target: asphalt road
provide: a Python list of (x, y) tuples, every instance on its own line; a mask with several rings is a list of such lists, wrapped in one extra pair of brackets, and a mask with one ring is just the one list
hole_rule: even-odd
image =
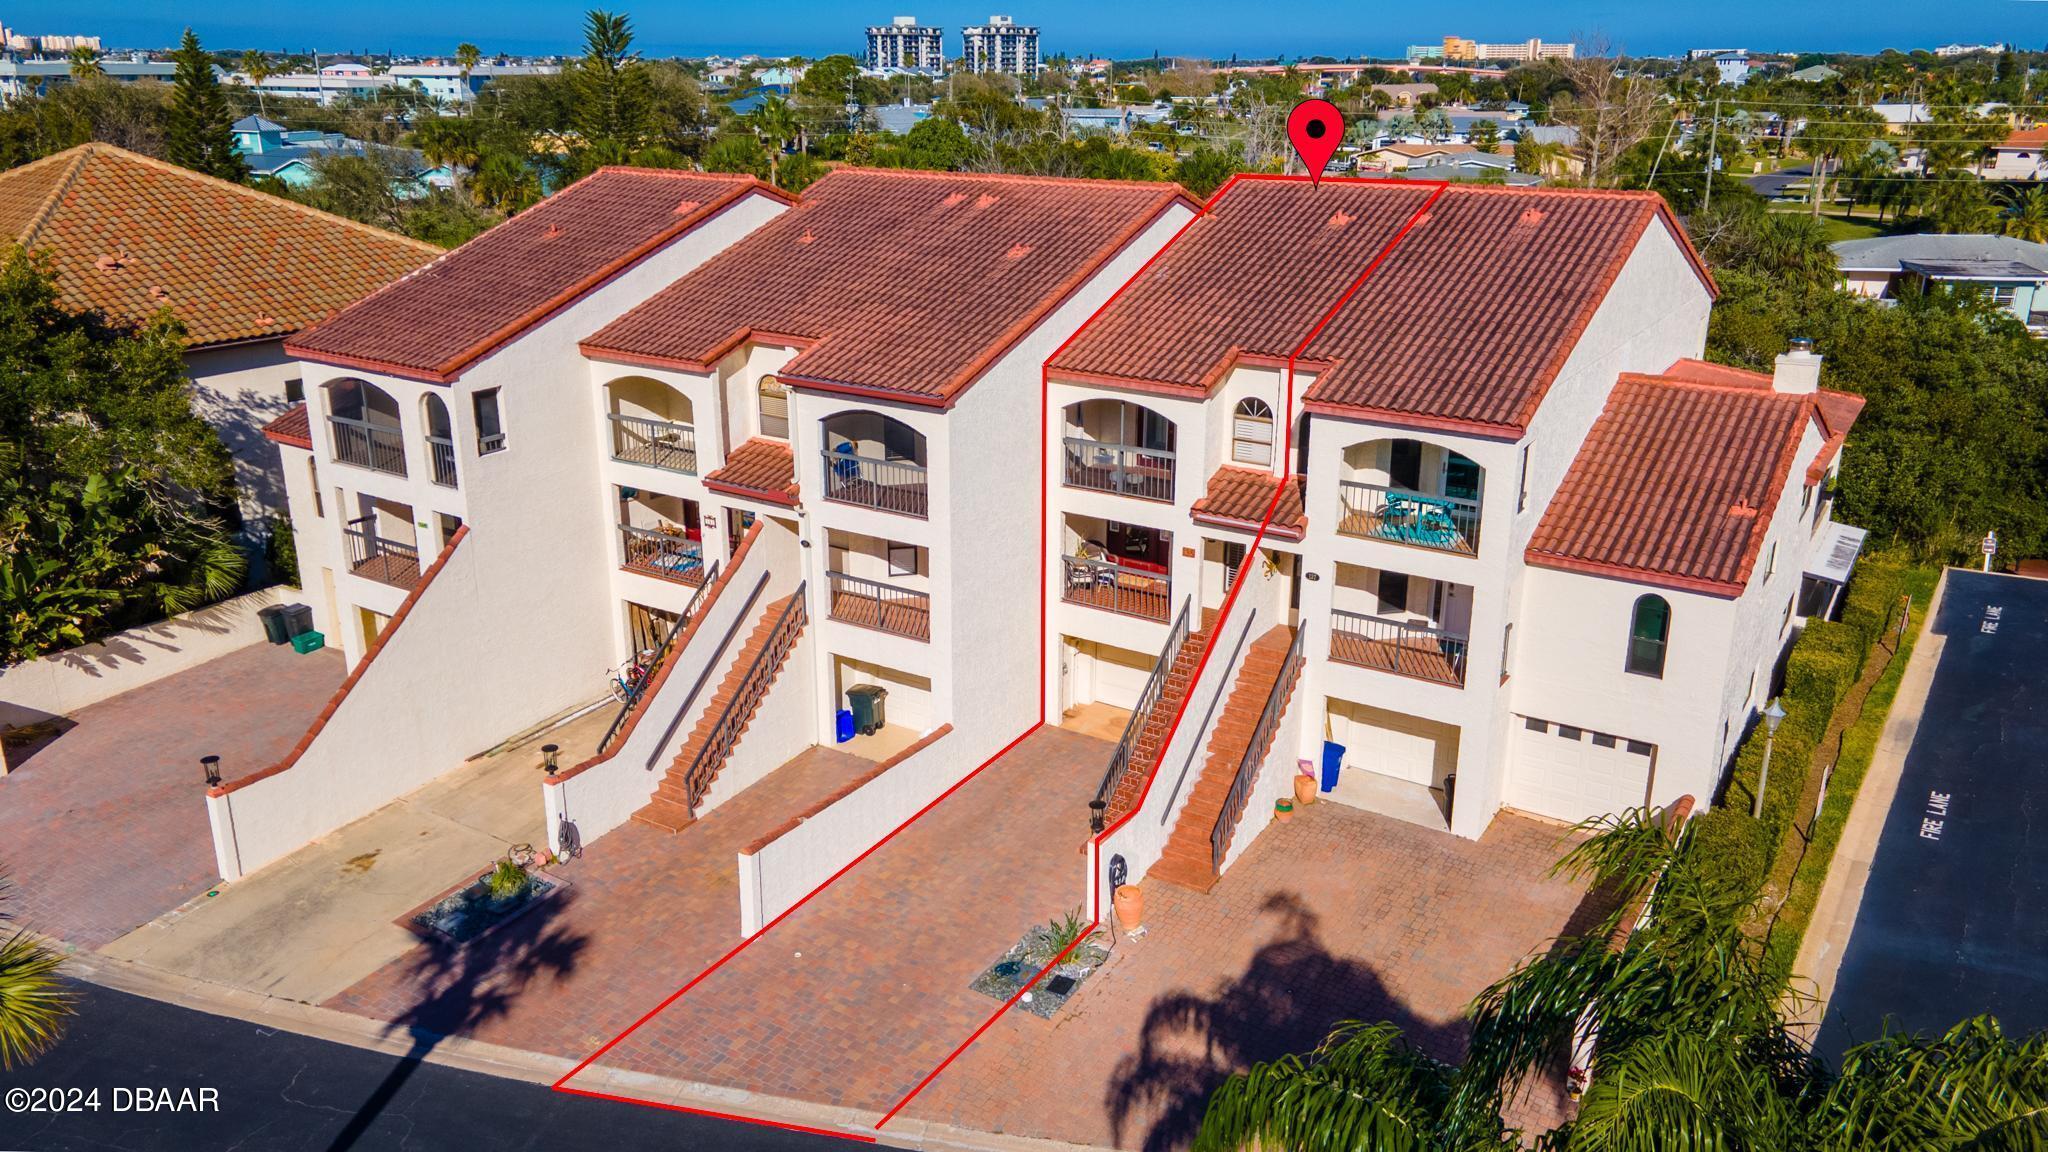
[[(400, 1058), (207, 1014), (89, 985), (80, 985), (81, 1007), (64, 1041), (32, 1066), (0, 1074), (0, 1148), (35, 1150), (177, 1150), (233, 1148), (245, 1152), (360, 1149), (454, 1150), (595, 1148), (610, 1152), (654, 1148), (793, 1152), (858, 1147), (848, 1141), (557, 1093), (539, 1085)], [(23, 1112), (16, 1088), (97, 1090), (98, 1110)], [(135, 1110), (139, 1088), (151, 1099), (182, 1104), (187, 1089), (197, 1110)], [(217, 1092), (217, 1110), (205, 1110), (201, 1088)]]
[(1896, 1029), (1935, 1034), (1976, 1013), (1995, 1013), (2010, 1034), (2048, 1029), (2048, 775), (2048, 581), (1952, 571), (1935, 627), (1946, 639), (1916, 738), (1909, 750), (1818, 1040), (1819, 1053), (1832, 1061), (1853, 1044), (1879, 1037), (1888, 1018)]
[(1811, 165), (1799, 165), (1771, 173), (1755, 174), (1742, 177), (1743, 181), (1754, 191), (1768, 199), (1774, 199), (1781, 195), (1788, 186), (1808, 180), (1811, 175)]

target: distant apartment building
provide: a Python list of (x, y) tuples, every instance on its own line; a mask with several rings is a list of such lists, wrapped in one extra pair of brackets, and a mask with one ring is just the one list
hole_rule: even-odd
[(888, 25), (867, 27), (865, 66), (872, 70), (889, 69), (938, 73), (944, 70), (943, 30), (939, 27), (919, 24), (914, 16), (895, 16)]
[(1935, 56), (1945, 58), (1975, 54), (1995, 54), (2007, 50), (2007, 44), (1969, 44), (1953, 43), (1938, 47), (1933, 50)]
[[(26, 60), (0, 59), (0, 99), (47, 95), (51, 89), (73, 81), (69, 60), (58, 58)], [(101, 59), (99, 65), (101, 78), (120, 83), (154, 81), (169, 83), (174, 77), (176, 64), (166, 61)]]
[(1737, 49), (1712, 56), (1712, 61), (1717, 71), (1719, 83), (1723, 85), (1738, 86), (1746, 82), (1751, 72), (1751, 63), (1745, 50)]
[(980, 73), (1003, 73), (1022, 76), (1034, 76), (1041, 70), (1038, 27), (1018, 25), (1007, 15), (990, 15), (987, 24), (963, 27), (963, 56), (968, 71)]
[(385, 74), (397, 85), (419, 87), (427, 96), (445, 103), (456, 104), (472, 102), (480, 91), (497, 79), (520, 75), (551, 75), (560, 72), (559, 66), (498, 63), (481, 63), (467, 70), (453, 64), (422, 64), (393, 66)]
[(1445, 36), (1439, 57), (1448, 61), (1471, 61), (1488, 60), (1530, 62), (1545, 59), (1573, 59), (1577, 48), (1573, 43), (1548, 43), (1536, 38), (1516, 43), (1487, 43), (1456, 36)]
[(102, 39), (97, 36), (69, 35), (24, 35), (0, 24), (0, 41), (8, 52), (37, 56), (62, 55), (81, 47), (97, 52), (102, 50)]

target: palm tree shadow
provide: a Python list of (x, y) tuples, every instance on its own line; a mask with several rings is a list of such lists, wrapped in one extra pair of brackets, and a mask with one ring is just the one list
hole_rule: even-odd
[(412, 1044), (329, 1145), (329, 1152), (353, 1148), (364, 1138), (428, 1055), (447, 1037), (471, 1034), (479, 1027), (504, 1016), (537, 979), (547, 977), (556, 982), (573, 974), (590, 938), (558, 922), (577, 896), (572, 888), (539, 903), (517, 920), (460, 946), (436, 939), (415, 950), (407, 963), (409, 983), (419, 991), (414, 1003), (385, 1027), (386, 1037), (404, 1031)]
[(1144, 1126), (1143, 1152), (1166, 1152), (1187, 1147), (1198, 1130), (1207, 1096), (1230, 1075), (1250, 1064), (1317, 1047), (1337, 1024), (1352, 1019), (1397, 1023), (1411, 1044), (1442, 1061), (1460, 1057), (1467, 1039), (1463, 1022), (1439, 1023), (1417, 1018), (1369, 965), (1330, 952), (1319, 938), (1319, 919), (1294, 892), (1273, 892), (1266, 897), (1260, 912), (1278, 918), (1277, 928), (1240, 974), (1218, 984), (1210, 995), (1184, 990), (1162, 996), (1148, 1007), (1136, 1052), (1122, 1057), (1111, 1076), (1105, 1102), (1116, 1146), (1124, 1148), (1126, 1132)]

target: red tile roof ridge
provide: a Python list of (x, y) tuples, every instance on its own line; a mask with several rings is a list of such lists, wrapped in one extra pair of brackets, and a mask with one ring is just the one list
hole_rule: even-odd
[(302, 401), (291, 405), (278, 416), (262, 427), (260, 434), (273, 441), (309, 450), (313, 447), (310, 431), (310, 417), (307, 404)]
[(958, 181), (963, 180), (1095, 188), (1114, 187), (1137, 189), (1155, 189), (1176, 196), (1199, 208), (1201, 201), (1176, 182), (1123, 179), (1101, 179), (1018, 173), (967, 172), (920, 169), (908, 169), (855, 165), (841, 165), (830, 170), (814, 184), (842, 175), (879, 175), (893, 178), (920, 179), (931, 181)]
[(13, 174), (26, 174), (46, 165), (55, 168), (61, 168), (68, 164), (70, 169), (57, 179), (37, 210), (29, 216), (27, 224), (14, 237), (24, 248), (33, 248), (34, 238), (51, 217), (93, 153), (92, 145), (85, 144), (36, 160), (13, 170)]

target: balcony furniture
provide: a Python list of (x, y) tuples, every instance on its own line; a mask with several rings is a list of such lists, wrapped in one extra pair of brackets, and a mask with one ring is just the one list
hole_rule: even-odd
[(907, 460), (880, 459), (858, 455), (852, 443), (843, 441), (835, 448), (822, 450), (825, 461), (825, 499), (857, 505), (917, 518), (926, 518), (928, 514), (927, 468)]
[(645, 529), (623, 524), (618, 526), (623, 546), (623, 567), (627, 570), (663, 579), (694, 585), (703, 583), (704, 573), (701, 544), (689, 535), (689, 530), (670, 523), (656, 529)]
[(1170, 581), (1163, 566), (1148, 563), (1101, 559), (1077, 555), (1065, 557), (1064, 600), (1110, 611), (1165, 622), (1170, 604)]
[(612, 412), (608, 417), (612, 427), (612, 459), (687, 475), (695, 475), (698, 467), (694, 428), (687, 424)]
[(1065, 461), (1063, 481), (1066, 486), (1113, 493), (1162, 502), (1172, 502), (1175, 470), (1174, 452), (1068, 436), (1064, 439)]
[(1339, 533), (1470, 555), (1475, 554), (1479, 530), (1479, 506), (1476, 500), (1421, 493), (1406, 489), (1349, 481), (1340, 482), (1341, 515), (1338, 526)]

